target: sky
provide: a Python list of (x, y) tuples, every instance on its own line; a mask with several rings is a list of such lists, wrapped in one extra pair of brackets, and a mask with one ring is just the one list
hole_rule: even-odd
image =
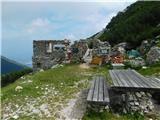
[(57, 40), (70, 39), (72, 42), (76, 40), (87, 38), (100, 31), (104, 28), (114, 15), (115, 16), (119, 11), (123, 11), (124, 9), (135, 1), (118, 1), (114, 0), (107, 2), (104, 0), (100, 0), (97, 2), (96, 0), (88, 1), (81, 0), (81, 3), (79, 0), (71, 1), (50, 1), (42, 2), (41, 0), (37, 1), (30, 1), (32, 0), (22, 2), (18, 1), (7, 0), (2, 2), (1, 7), (2, 19), (2, 27), (1, 31), (2, 39), (2, 49), (1, 54), (7, 57), (17, 61), (21, 63), (27, 64), (31, 64), (32, 60), (32, 44), (33, 40), (48, 40), (46, 39)]

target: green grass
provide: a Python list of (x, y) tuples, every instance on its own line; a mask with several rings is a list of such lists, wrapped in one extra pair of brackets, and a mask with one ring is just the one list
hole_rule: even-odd
[(142, 68), (137, 71), (143, 75), (153, 75), (158, 76), (159, 75), (160, 77), (160, 63), (156, 63), (158, 64), (151, 65), (146, 68), (148, 69), (142, 69)]
[[(29, 75), (25, 75), (25, 79), (21, 79), (21, 78), (17, 80), (14, 83), (2, 88), (1, 90), (2, 110), (2, 115), (4, 111), (4, 106), (6, 106), (10, 103), (12, 103), (13, 105), (13, 109), (16, 109), (13, 104), (23, 105), (28, 101), (24, 99), (27, 97), (30, 99), (36, 99), (44, 95), (44, 89), (40, 89), (45, 87), (47, 85), (49, 89), (55, 88), (55, 91), (58, 91), (58, 95), (54, 95), (50, 94), (47, 99), (42, 100), (41, 102), (50, 103), (53, 107), (53, 113), (56, 106), (55, 105), (56, 102), (63, 104), (67, 103), (67, 99), (73, 98), (76, 93), (83, 89), (88, 87), (88, 80), (91, 80), (91, 76), (100, 74), (106, 76), (107, 72), (106, 66), (104, 67), (100, 67), (85, 69), (80, 68), (79, 65), (73, 65), (65, 65), (62, 67), (57, 68), (44, 71), (45, 72), (39, 72), (32, 74), (34, 75), (27, 74)], [(22, 86), (23, 90), (19, 92), (15, 91), (16, 86)], [(21, 115), (19, 119), (26, 119), (29, 117)], [(82, 80), (86, 80), (87, 81), (83, 83), (75, 84)], [(23, 83), (29, 80), (33, 81), (30, 83)], [(35, 119), (39, 119), (36, 116), (35, 117)]]
[[(87, 69), (80, 68), (79, 65), (74, 64), (70, 65), (65, 65), (62, 67), (57, 68), (44, 71), (45, 72), (38, 72), (31, 75), (32, 74), (25, 75), (25, 79), (19, 79), (15, 82), (14, 83), (2, 88), (1, 90), (2, 110), (2, 115), (4, 111), (5, 113), (4, 106), (6, 106), (10, 103), (12, 103), (13, 105), (13, 110), (15, 109), (14, 104), (22, 105), (24, 105), (27, 101), (25, 98), (28, 96), (29, 99), (33, 99), (33, 100), (43, 96), (44, 94), (44, 89), (47, 85), (49, 89), (51, 89), (55, 88), (55, 91), (58, 91), (58, 95), (53, 95), (53, 93), (49, 94), (47, 99), (42, 100), (41, 103), (36, 103), (38, 104), (42, 104), (43, 102), (48, 103), (49, 103), (52, 109), (53, 114), (57, 108), (56, 103), (62, 104), (66, 104), (69, 99), (73, 98), (75, 94), (81, 90), (86, 88), (89, 87), (88, 81), (91, 80), (92, 75), (103, 75), (107, 78), (109, 77), (108, 72), (109, 66), (107, 65), (100, 67), (94, 67)], [(126, 114), (128, 115), (123, 115), (117, 116), (117, 115), (107, 111), (100, 113), (95, 113), (91, 111), (90, 112), (86, 112), (86, 113), (83, 118), (85, 120), (144, 120), (143, 116), (132, 115)], [(160, 71), (160, 67), (157, 65), (153, 66), (151, 66), (147, 69), (139, 70), (139, 72), (145, 75), (150, 75), (156, 73)], [(19, 119), (27, 120), (31, 117), (21, 114), (19, 118)], [(19, 92), (15, 91), (16, 86), (22, 86), (23, 90)], [(47, 119), (44, 115), (43, 119), (47, 120), (48, 119), (54, 119), (54, 117), (48, 118)], [(107, 83), (111, 84), (111, 79), (107, 79)], [(33, 81), (30, 83), (23, 83), (29, 80)], [(35, 114), (34, 119), (40, 119)], [(80, 80), (86, 80), (85, 82), (81, 83), (78, 81), (82, 81)]]

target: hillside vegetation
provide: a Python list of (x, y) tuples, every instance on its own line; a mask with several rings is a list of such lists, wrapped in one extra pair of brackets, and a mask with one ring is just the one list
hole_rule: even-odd
[[(158, 35), (160, 34), (160, 5), (158, 1), (150, 1), (148, 2), (138, 1), (128, 7), (123, 11), (118, 13), (115, 17), (114, 16), (106, 27), (104, 33), (98, 38), (101, 40), (105, 41), (109, 41), (111, 45), (114, 45), (121, 42), (128, 42), (133, 48), (136, 47), (141, 44), (141, 41), (147, 39), (153, 38)], [(94, 36), (93, 34), (92, 38)]]
[(1, 96), (2, 104), (2, 118), (0, 119), (9, 119), (16, 118), (20, 120), (38, 119), (45, 120), (53, 120), (58, 117), (57, 114), (63, 107), (65, 107), (69, 99), (74, 98), (77, 93), (81, 90), (87, 87), (89, 83), (88, 80), (90, 80), (91, 76), (97, 74), (107, 75), (106, 74), (107, 72), (106, 67), (99, 68), (95, 69), (94, 68), (84, 69), (79, 67), (79, 65), (65, 65), (65, 66), (52, 69), (46, 71), (38, 72), (33, 74), (29, 74), (22, 77), (13, 83), (6, 86), (2, 88)]

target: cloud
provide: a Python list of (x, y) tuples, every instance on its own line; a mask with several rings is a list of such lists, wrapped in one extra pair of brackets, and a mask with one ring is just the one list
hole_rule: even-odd
[(52, 28), (53, 30), (53, 27), (50, 21), (46, 18), (37, 18), (35, 19), (28, 25), (27, 32), (32, 34), (33, 33), (43, 32), (47, 32), (51, 30)]
[[(15, 0), (16, 2), (2, 2), (2, 29), (3, 49), (2, 54), (7, 56), (11, 56), (16, 59), (22, 61), (22, 56), (27, 61), (31, 61), (32, 49), (32, 40), (49, 39), (62, 39), (67, 38), (72, 40), (76, 40), (89, 37), (103, 29), (107, 24), (111, 20), (112, 16), (116, 15), (118, 11), (122, 11), (125, 7), (132, 3), (126, 2), (113, 2), (116, 0), (111, 1), (101, 0), (92, 0), (94, 1), (88, 0), (74, 0), (76, 1), (68, 0), (71, 2), (66, 2), (61, 0), (56, 2), (50, 1), (38, 2), (42, 0), (35, 0), (31, 2), (24, 0), (22, 0), (26, 2), (17, 2), (19, 0)], [(9, 1), (15, 1), (11, 0)]]
[(77, 37), (72, 33), (70, 33), (66, 35), (65, 34), (64, 38), (72, 40), (77, 40)]
[(101, 3), (108, 2), (134, 2), (137, 0), (2, 0), (4, 3), (4, 1), (13, 2), (14, 1), (15, 2), (19, 1), (17, 2), (27, 2), (25, 1), (29, 2), (27, 1), (32, 2), (47, 2), (45, 1), (50, 2), (103, 2)]

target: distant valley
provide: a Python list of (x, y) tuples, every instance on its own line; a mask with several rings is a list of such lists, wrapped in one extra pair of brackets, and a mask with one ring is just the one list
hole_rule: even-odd
[(22, 64), (10, 59), (3, 56), (1, 56), (1, 74), (5, 74), (15, 71), (19, 71), (30, 67), (27, 67), (32, 65), (27, 65), (27, 66)]

